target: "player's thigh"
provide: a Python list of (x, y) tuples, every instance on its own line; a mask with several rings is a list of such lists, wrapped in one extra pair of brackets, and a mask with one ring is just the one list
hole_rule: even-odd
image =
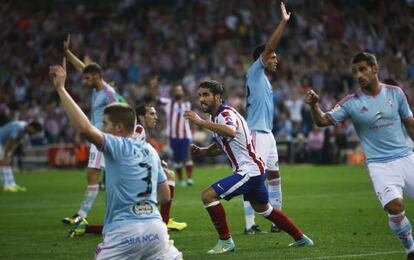
[(266, 166), (267, 169), (271, 171), (278, 171), (279, 169), (278, 155), (275, 138), (274, 137), (272, 133), (271, 133), (254, 132), (252, 136), (255, 139), (254, 144), (255, 150), (257, 155), (265, 162)]
[(261, 175), (259, 176), (251, 177), (251, 179), (249, 185), (249, 189), (244, 195), (244, 200), (249, 201), (250, 201), (252, 206), (255, 210), (256, 211), (262, 211), (257, 209), (257, 207), (265, 205), (269, 204), (268, 203), (268, 193), (265, 183), (264, 185), (265, 175)]
[(89, 152), (88, 167), (89, 168), (95, 169), (99, 169), (99, 170), (105, 167), (105, 165), (104, 156), (102, 152), (98, 150), (96, 146), (93, 144), (91, 144)]
[(397, 198), (402, 198), (404, 182), (402, 175), (402, 170), (399, 166), (399, 162), (393, 161), (394, 162), (382, 163), (369, 163), (367, 167), (369, 175), (371, 179), (375, 193), (383, 208), (387, 204), (393, 200)]
[(165, 224), (160, 221), (154, 221), (150, 222), (144, 222), (126, 225), (114, 231), (110, 232), (105, 236), (104, 240), (97, 248), (95, 257), (100, 260), (107, 259), (181, 259), (181, 254), (170, 241)]
[(414, 154), (411, 155), (406, 157), (405, 157), (402, 163), (402, 167), (404, 168), (404, 193), (409, 197), (414, 200)]
[(249, 190), (248, 188), (248, 184), (250, 177), (247, 175), (234, 174), (232, 175), (224, 178), (218, 181), (211, 185), (211, 188), (215, 190), (218, 195), (221, 199), (229, 200), (234, 197), (245, 193)]

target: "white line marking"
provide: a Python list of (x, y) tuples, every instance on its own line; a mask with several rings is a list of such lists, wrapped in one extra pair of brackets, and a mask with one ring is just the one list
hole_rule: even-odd
[(353, 254), (347, 255), (329, 256), (318, 257), (306, 258), (301, 258), (297, 260), (305, 260), (324, 259), (331, 259), (350, 258), (358, 257), (371, 256), (385, 255), (394, 254), (401, 254), (404, 252), (400, 251), (390, 251), (386, 252), (371, 253), (363, 254)]

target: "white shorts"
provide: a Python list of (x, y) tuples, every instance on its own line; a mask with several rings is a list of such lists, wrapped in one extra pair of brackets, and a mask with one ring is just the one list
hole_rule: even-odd
[(268, 133), (257, 131), (251, 131), (252, 142), (255, 149), (257, 155), (262, 158), (266, 165), (266, 169), (270, 171), (279, 171), (278, 154), (275, 139), (272, 132)]
[(178, 251), (173, 244), (173, 241), (169, 239), (169, 237), (165, 223), (156, 220), (156, 221), (127, 224), (116, 230), (109, 232), (105, 235), (102, 243), (98, 244), (95, 255), (95, 259), (103, 260), (106, 259), (110, 260), (115, 259), (119, 260), (124, 259), (129, 259), (133, 260), (138, 259), (152, 259), (156, 260), (167, 259), (182, 259), (182, 253)]
[(397, 198), (403, 198), (403, 194), (405, 194), (414, 200), (414, 154), (410, 155), (387, 163), (370, 163), (367, 165), (368, 171), (374, 187), (375, 192), (379, 200), (383, 207), (391, 201)]
[(91, 144), (90, 147), (89, 153), (88, 168), (99, 169), (105, 168), (105, 162), (103, 153), (97, 149), (97, 147), (93, 144)]

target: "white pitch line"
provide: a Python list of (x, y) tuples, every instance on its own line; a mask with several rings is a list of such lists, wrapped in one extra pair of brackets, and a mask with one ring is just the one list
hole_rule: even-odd
[(404, 253), (401, 251), (390, 251), (386, 252), (371, 253), (363, 254), (355, 254), (345, 255), (329, 256), (319, 257), (305, 258), (301, 258), (297, 260), (307, 260), (326, 259), (331, 259), (350, 258), (358, 257), (371, 256), (385, 255), (394, 254), (399, 254)]

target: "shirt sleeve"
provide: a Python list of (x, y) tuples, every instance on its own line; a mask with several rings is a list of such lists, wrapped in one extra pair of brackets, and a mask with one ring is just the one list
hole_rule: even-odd
[(248, 70), (247, 77), (247, 78), (252, 77), (256, 77), (260, 74), (263, 74), (265, 69), (264, 65), (262, 61), (261, 57), (260, 57), (253, 63), (252, 64)]
[(169, 98), (163, 97), (159, 97), (158, 100), (159, 103), (163, 105), (169, 105), (167, 104), (171, 103), (172, 100)]
[(104, 139), (104, 142), (101, 148), (99, 149), (105, 154), (107, 154), (113, 157), (114, 158), (118, 158), (123, 155), (122, 154), (121, 152), (122, 150), (122, 146), (123, 142), (121, 137), (117, 137), (113, 135), (104, 133), (103, 135)]
[(338, 103), (329, 111), (326, 114), (332, 123), (336, 125), (337, 124), (340, 122), (344, 121), (345, 119), (349, 118), (349, 115), (346, 108), (346, 104), (342, 104)]
[(399, 112), (400, 116), (402, 120), (406, 120), (413, 117), (413, 115), (408, 103), (407, 99), (404, 93), (401, 89), (399, 89), (398, 94)]
[(232, 128), (232, 129), (237, 130), (239, 125), (237, 117), (234, 112), (229, 110), (225, 110), (218, 115), (217, 119), (217, 123), (220, 124), (226, 125)]

